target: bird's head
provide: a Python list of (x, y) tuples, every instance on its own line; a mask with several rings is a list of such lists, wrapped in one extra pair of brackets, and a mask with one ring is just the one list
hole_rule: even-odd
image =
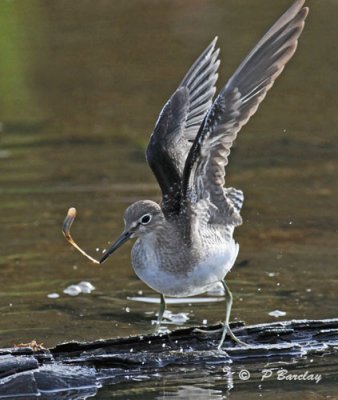
[(116, 250), (129, 239), (132, 238), (148, 234), (152, 232), (163, 222), (165, 218), (160, 206), (155, 202), (148, 200), (142, 200), (134, 203), (127, 208), (124, 214), (125, 229), (115, 242), (112, 245), (103, 255), (99, 262), (102, 263)]

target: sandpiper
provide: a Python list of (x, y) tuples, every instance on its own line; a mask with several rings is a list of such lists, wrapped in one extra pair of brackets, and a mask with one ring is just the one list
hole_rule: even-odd
[(161, 305), (156, 326), (160, 326), (165, 308), (165, 296), (182, 297), (197, 295), (205, 292), (219, 282), (224, 286), (226, 307), (222, 336), (218, 348), (222, 347), (226, 334), (238, 343), (243, 344), (230, 330), (229, 321), (232, 304), (232, 295), (224, 279), (234, 264), (240, 247), (233, 238), (234, 229), (243, 223), (240, 213), (244, 198), (241, 190), (225, 187), (225, 171), (231, 147), (239, 131), (255, 112), (268, 91), (296, 50), (298, 39), (303, 29), (308, 10), (304, 5), (304, 0), (296, 0), (261, 39), (240, 65), (213, 102), (219, 61), (215, 38), (194, 63), (174, 93), (163, 108), (157, 121), (146, 151), (146, 157), (162, 191), (161, 204), (148, 200), (137, 201), (126, 209), (124, 216), (125, 229), (112, 246), (103, 254), (100, 263), (104, 262), (112, 253), (130, 238), (138, 238), (132, 249), (132, 265), (137, 276), (151, 288), (160, 294)]

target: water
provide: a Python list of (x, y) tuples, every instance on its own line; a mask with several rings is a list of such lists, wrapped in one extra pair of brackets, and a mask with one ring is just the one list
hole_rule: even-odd
[[(130, 266), (131, 243), (124, 246), (103, 266), (95, 266), (67, 245), (61, 234), (62, 221), (68, 208), (74, 205), (79, 211), (72, 232), (79, 244), (96, 258), (123, 229), (122, 212), (132, 202), (140, 198), (161, 199), (158, 187), (144, 159), (144, 150), (160, 109), (194, 60), (214, 36), (218, 34), (222, 61), (218, 86), (223, 84), (250, 48), (290, 2), (212, 0), (208, 1), (113, 1), (80, 2), (27, 0), (1, 2), (0, 7), (0, 122), (0, 214), (1, 226), (0, 259), (1, 276), (0, 287), (0, 347), (35, 339), (46, 346), (69, 340), (86, 340), (150, 332), (158, 305), (127, 300), (140, 294), (148, 298), (156, 295), (136, 278)], [(237, 265), (229, 275), (228, 283), (234, 294), (233, 318), (250, 324), (277, 320), (271, 313), (277, 310), (286, 313), (281, 319), (337, 317), (337, 274), (336, 270), (338, 219), (335, 200), (338, 193), (337, 168), (337, 53), (337, 2), (313, 0), (308, 2), (311, 11), (296, 54), (250, 124), (242, 130), (231, 156), (227, 184), (243, 189), (246, 199), (243, 214), (244, 225), (236, 230), (236, 238), (241, 247)], [(123, 390), (124, 399), (137, 391), (139, 398), (199, 398), (224, 398), (230, 394), (222, 372), (203, 376), (202, 384), (199, 375), (173, 376), (123, 388), (105, 388), (101, 393), (102, 398)], [(286, 386), (274, 379), (260, 390), (255, 380), (244, 382), (236, 379), (230, 393), (232, 398), (262, 397), (295, 399), (300, 388), (295, 384)], [(223, 318), (223, 302), (171, 304), (168, 309), (175, 314), (185, 312), (189, 319), (184, 325), (201, 324), (206, 318), (209, 324)], [(335, 393), (328, 379), (310, 387), (308, 398), (315, 399)], [(63, 292), (69, 285), (88, 280), (97, 290), (72, 297)], [(315, 361), (324, 374), (330, 370)], [(59, 294), (58, 298), (48, 298), (51, 293)]]

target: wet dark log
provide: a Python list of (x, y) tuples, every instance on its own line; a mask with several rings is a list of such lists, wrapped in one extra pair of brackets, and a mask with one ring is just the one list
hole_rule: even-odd
[[(299, 360), (306, 355), (317, 356), (338, 355), (338, 319), (311, 321), (289, 321), (247, 326), (241, 323), (231, 325), (237, 337), (249, 345), (244, 348), (227, 339), (222, 351), (216, 350), (220, 334), (207, 335), (197, 332), (193, 328), (179, 329), (161, 336), (149, 335), (96, 341), (87, 343), (71, 342), (58, 345), (54, 348), (37, 350), (28, 347), (0, 349), (0, 397), (20, 395), (29, 400), (38, 394), (49, 395), (45, 398), (70, 399), (80, 399), (95, 394), (98, 388), (105, 384), (112, 384), (135, 379), (149, 378), (153, 375), (168, 368), (179, 371), (183, 367), (205, 368), (209, 365), (227, 365), (231, 363), (251, 364), (282, 360), (284, 361)], [(211, 326), (210, 331), (221, 326)]]

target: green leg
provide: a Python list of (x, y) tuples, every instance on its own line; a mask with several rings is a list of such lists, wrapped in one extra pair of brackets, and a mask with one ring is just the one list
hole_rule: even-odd
[(217, 349), (221, 349), (227, 333), (228, 333), (231, 338), (237, 343), (241, 345), (245, 345), (246, 347), (246, 344), (237, 338), (233, 333), (229, 325), (230, 316), (232, 307), (233, 297), (231, 292), (226, 284), (224, 280), (221, 281), (225, 291), (226, 311), (225, 319), (223, 329), (222, 336), (220, 342)]
[(160, 308), (157, 321), (156, 324), (155, 333), (157, 333), (160, 328), (164, 313), (166, 309), (166, 307), (165, 298), (163, 294), (160, 294), (160, 300), (161, 298), (160, 304)]

